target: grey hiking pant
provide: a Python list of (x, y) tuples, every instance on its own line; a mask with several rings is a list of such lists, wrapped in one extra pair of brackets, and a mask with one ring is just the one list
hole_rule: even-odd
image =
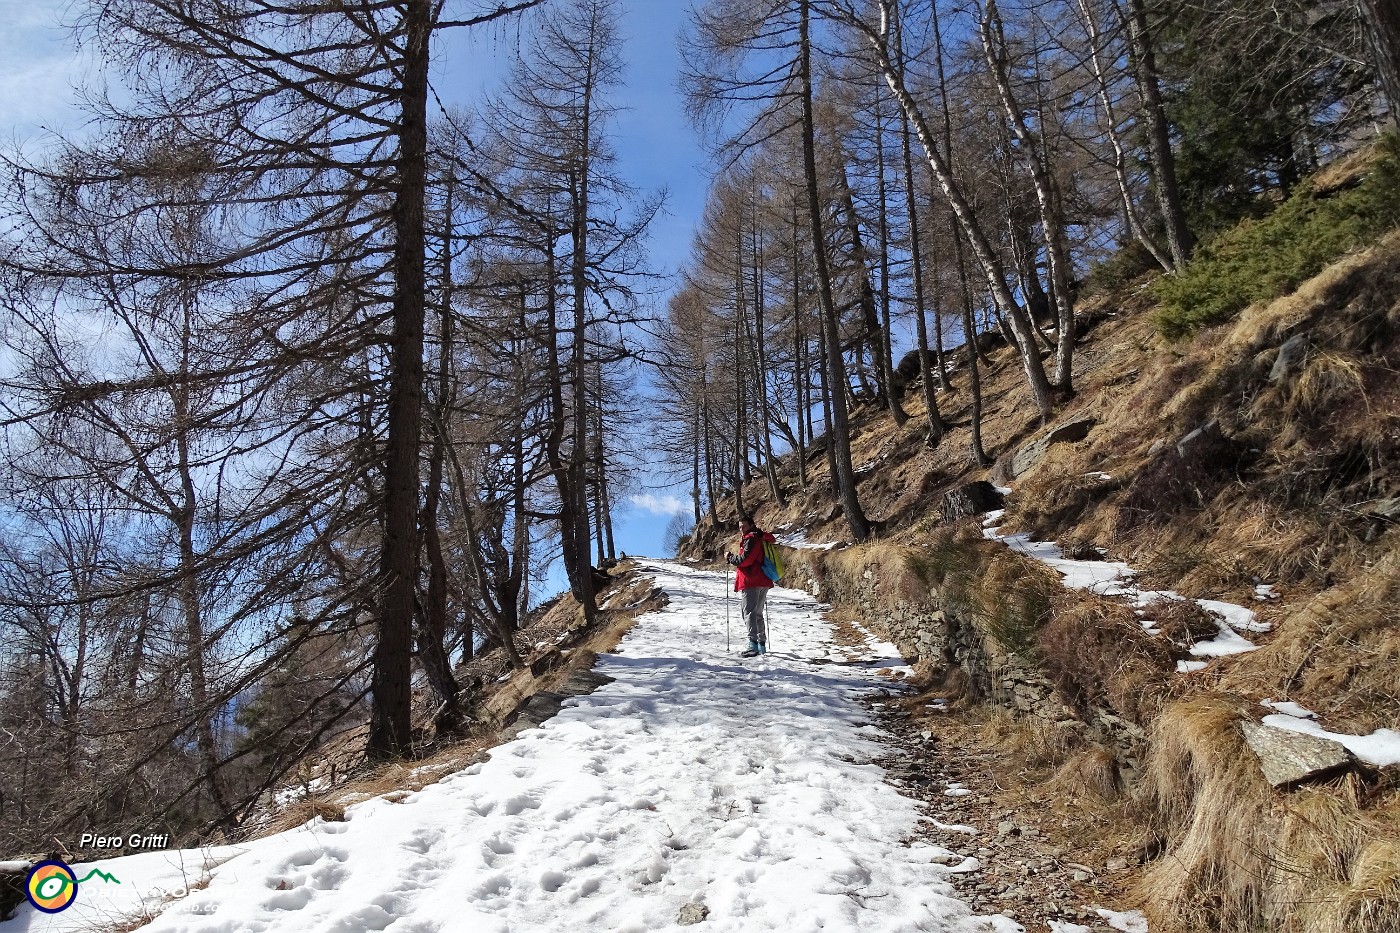
[(765, 612), (765, 606), (769, 588), (756, 586), (747, 588), (742, 591), (743, 601), (742, 608), (744, 620), (747, 626), (749, 641), (766, 646), (767, 634)]

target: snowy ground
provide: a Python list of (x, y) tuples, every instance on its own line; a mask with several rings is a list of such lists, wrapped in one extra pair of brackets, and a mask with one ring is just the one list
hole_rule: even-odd
[(882, 734), (852, 697), (880, 683), (876, 669), (902, 663), (891, 646), (872, 639), (855, 650), (836, 645), (812, 598), (797, 590), (776, 589), (770, 599), (772, 655), (745, 661), (736, 654), (745, 641), (734, 617), (732, 650), (725, 650), (725, 576), (661, 563), (644, 564), (672, 598), (668, 609), (642, 617), (615, 654), (600, 659), (597, 670), (617, 680), (588, 696), (571, 699), (557, 718), (494, 750), (490, 760), (396, 801), (380, 797), (349, 807), (343, 823), (319, 823), (236, 847), (151, 853), (76, 866), (79, 878), (100, 867), (122, 883), (83, 883), (75, 906), (51, 917), (25, 907), (4, 933), (93, 930), (145, 907), (164, 910), (146, 930), (221, 933), (296, 933), (552, 931), (618, 933), (675, 929), (682, 907), (702, 903), (709, 912), (701, 931), (924, 931), (988, 933), (1023, 929), (1007, 917), (975, 917), (944, 880), (950, 872), (975, 868), (976, 862), (927, 843), (901, 844), (921, 817), (915, 803), (896, 794), (870, 759), (880, 754)]

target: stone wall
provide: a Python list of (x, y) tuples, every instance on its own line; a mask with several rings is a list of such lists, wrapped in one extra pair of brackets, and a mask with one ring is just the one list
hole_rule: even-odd
[(871, 631), (890, 642), (932, 682), (946, 684), (970, 701), (987, 701), (1055, 722), (1075, 719), (1075, 714), (1058, 699), (1053, 685), (1032, 660), (1005, 648), (985, 627), (973, 606), (911, 583), (908, 569), (877, 560), (861, 561), (858, 551), (845, 552), (791, 551), (786, 558), (790, 585), (801, 586), (822, 600), (851, 611)]

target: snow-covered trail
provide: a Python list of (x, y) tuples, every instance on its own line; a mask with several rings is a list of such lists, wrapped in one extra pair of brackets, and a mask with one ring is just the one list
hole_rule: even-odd
[[(975, 917), (942, 879), (963, 860), (929, 843), (900, 844), (920, 818), (915, 803), (896, 794), (870, 759), (880, 753), (880, 733), (852, 697), (877, 685), (876, 668), (902, 664), (891, 646), (873, 640), (856, 649), (837, 646), (812, 597), (797, 590), (775, 589), (769, 603), (774, 654), (746, 661), (737, 656), (744, 640), (733, 600), (733, 651), (725, 652), (724, 575), (660, 562), (643, 562), (672, 600), (666, 609), (641, 617), (616, 654), (603, 656), (596, 669), (616, 681), (570, 701), (554, 719), (493, 750), (488, 760), (395, 802), (380, 797), (349, 807), (343, 823), (321, 823), (212, 853), (220, 862), (207, 886), (175, 901), (147, 928), (152, 933), (298, 933), (548, 931), (568, 933), (674, 930), (682, 907), (693, 902), (709, 909), (703, 931), (942, 931), (946, 933), (1021, 929), (1006, 917)], [(160, 883), (179, 853), (149, 853), (95, 864), (123, 879), (123, 887), (85, 883), (73, 908), (49, 918), (24, 907), (11, 931), (75, 930), (123, 908), (120, 899)]]

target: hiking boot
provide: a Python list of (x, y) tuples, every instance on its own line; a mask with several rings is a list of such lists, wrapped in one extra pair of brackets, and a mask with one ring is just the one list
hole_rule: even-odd
[(750, 658), (758, 656), (761, 653), (759, 649), (755, 647), (751, 647), (740, 654), (742, 658)]
[(762, 655), (767, 653), (767, 648), (765, 643), (757, 643), (757, 653)]

